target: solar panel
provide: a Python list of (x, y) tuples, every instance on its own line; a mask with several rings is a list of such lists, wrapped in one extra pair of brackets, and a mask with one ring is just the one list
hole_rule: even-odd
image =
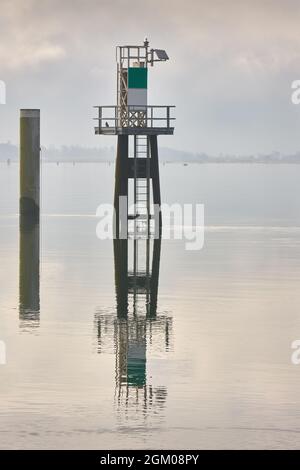
[(165, 50), (156, 49), (154, 50), (156, 54), (156, 55), (159, 60), (168, 60), (169, 58)]

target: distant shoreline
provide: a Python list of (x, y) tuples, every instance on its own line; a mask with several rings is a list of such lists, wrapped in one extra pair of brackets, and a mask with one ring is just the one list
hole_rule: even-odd
[[(165, 164), (174, 164), (174, 163), (186, 165), (193, 164), (300, 164), (300, 151), (288, 154), (284, 154), (278, 151), (274, 151), (267, 153), (245, 154), (239, 154), (221, 153), (217, 155), (210, 155), (202, 151), (196, 152), (187, 151), (174, 149), (166, 147), (161, 147), (159, 157), (160, 163)], [(116, 151), (115, 147), (87, 147), (76, 145), (64, 145), (57, 147), (51, 145), (48, 147), (41, 146), (41, 157), (44, 162), (55, 163), (114, 163)], [(0, 162), (17, 162), (19, 158), (19, 150), (18, 146), (9, 142), (4, 143), (0, 143)]]

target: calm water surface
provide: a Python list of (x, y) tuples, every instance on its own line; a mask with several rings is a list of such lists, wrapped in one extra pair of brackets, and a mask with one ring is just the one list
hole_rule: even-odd
[(112, 201), (114, 165), (104, 164), (44, 164), (42, 171), (42, 217), (39, 231), (37, 227), (24, 227), (19, 232), (18, 209), (18, 166), (0, 164), (0, 339), (6, 343), (7, 365), (0, 365), (0, 448), (300, 448), (300, 366), (291, 365), (291, 341), (300, 338), (300, 165), (168, 165), (160, 166), (163, 202), (197, 202), (205, 204), (205, 243), (202, 251), (186, 251), (184, 241), (163, 239), (160, 257), (157, 302), (150, 314), (144, 314), (145, 298), (142, 287), (134, 303), (130, 292), (127, 318), (120, 297), (122, 291), (115, 273), (113, 242), (97, 240), (95, 211), (99, 204)]

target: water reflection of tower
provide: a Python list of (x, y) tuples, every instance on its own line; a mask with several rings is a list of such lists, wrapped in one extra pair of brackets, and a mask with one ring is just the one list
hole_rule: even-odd
[(28, 216), (20, 218), (20, 222), (19, 275), (19, 309), (20, 327), (25, 330), (30, 328), (38, 327), (40, 318), (40, 251), (39, 228), (39, 222), (34, 218)]
[[(108, 351), (113, 340), (116, 360), (115, 378), (116, 382), (116, 400), (119, 408), (127, 408), (133, 405), (143, 411), (152, 407), (156, 408), (164, 406), (168, 392), (164, 385), (154, 386), (147, 372), (147, 365), (152, 356), (164, 356), (172, 347), (172, 318), (164, 313), (157, 313), (157, 299), (159, 275), (161, 240), (146, 240), (114, 240), (115, 275), (117, 310), (117, 315), (105, 314), (99, 312), (96, 316), (98, 347), (98, 352)], [(132, 264), (128, 263), (129, 254), (132, 255)], [(143, 245), (145, 249), (143, 254), (141, 249)]]

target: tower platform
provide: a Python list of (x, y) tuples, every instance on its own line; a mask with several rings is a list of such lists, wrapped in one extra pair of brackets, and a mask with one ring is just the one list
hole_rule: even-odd
[(96, 135), (173, 135), (174, 131), (173, 121), (176, 119), (171, 116), (171, 111), (175, 106), (116, 106), (94, 106), (98, 111), (98, 117), (93, 119), (98, 122), (94, 129)]

